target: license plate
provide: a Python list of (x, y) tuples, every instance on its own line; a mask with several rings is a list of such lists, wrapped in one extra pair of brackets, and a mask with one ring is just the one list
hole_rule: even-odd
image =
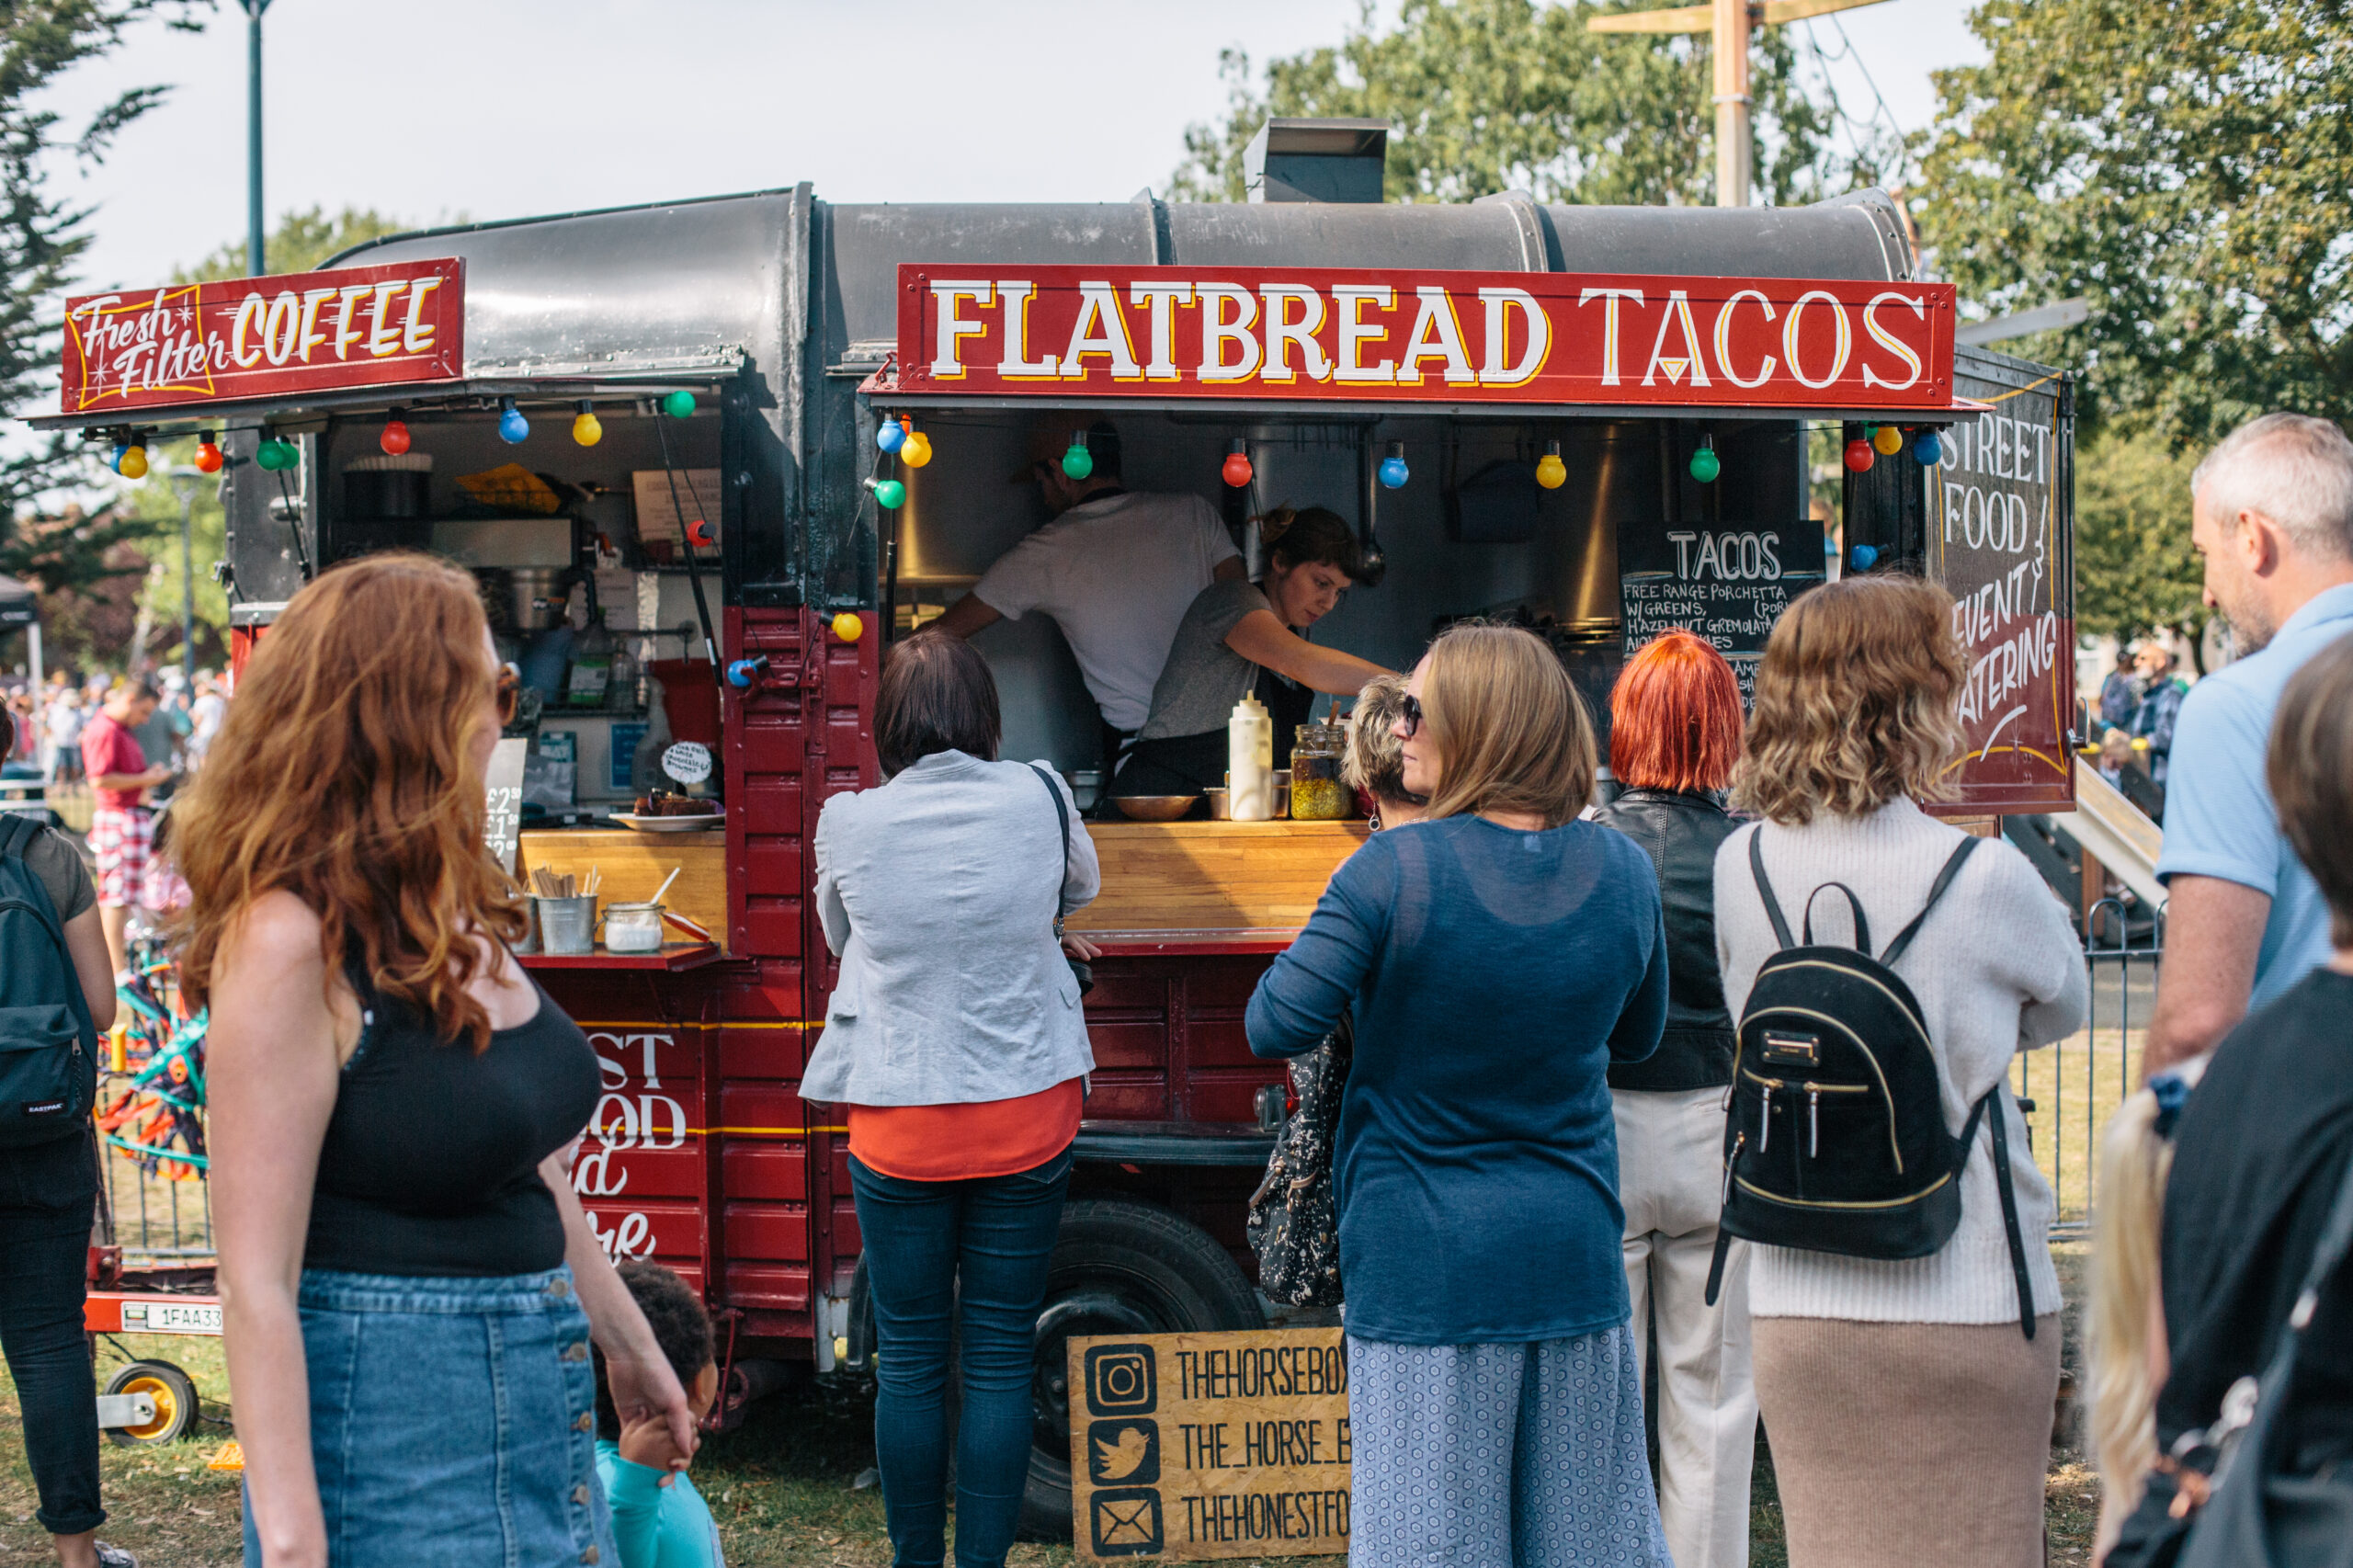
[(223, 1333), (222, 1310), (219, 1304), (154, 1301), (123, 1303), (122, 1325), (125, 1332), (220, 1335)]

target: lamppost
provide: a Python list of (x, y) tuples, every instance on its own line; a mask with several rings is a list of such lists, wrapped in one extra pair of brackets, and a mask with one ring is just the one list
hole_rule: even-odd
[(262, 73), (262, 17), (272, 0), (239, 0), (248, 17), (248, 198), (249, 208), (248, 273), (252, 276), (264, 276), (266, 241), (263, 191)]
[(181, 563), (183, 581), (182, 609), (183, 659), (186, 687), (192, 700), (195, 688), (196, 658), (194, 645), (195, 617), (192, 559), (192, 503), (205, 476), (192, 466), (175, 466), (169, 472), (170, 483), (181, 505)]

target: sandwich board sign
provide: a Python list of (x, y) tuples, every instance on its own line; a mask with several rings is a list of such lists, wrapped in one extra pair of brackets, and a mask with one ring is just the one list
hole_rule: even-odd
[(1072, 1338), (1068, 1344), (1074, 1551), (1083, 1561), (1188, 1560), (1346, 1553), (1348, 1548), (1351, 1442), (1343, 1330), (1324, 1328)]

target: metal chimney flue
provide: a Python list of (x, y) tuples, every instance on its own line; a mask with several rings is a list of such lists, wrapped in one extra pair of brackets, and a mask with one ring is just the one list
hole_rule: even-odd
[(1275, 118), (1264, 122), (1245, 152), (1247, 199), (1252, 202), (1379, 203), (1382, 199), (1388, 123), (1378, 119)]

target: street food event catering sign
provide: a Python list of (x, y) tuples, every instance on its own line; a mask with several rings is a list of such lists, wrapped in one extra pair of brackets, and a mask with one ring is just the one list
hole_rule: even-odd
[(1074, 1547), (1081, 1558), (1186, 1560), (1344, 1553), (1347, 1551), (1351, 1443), (1342, 1330), (1329, 1328), (1073, 1338), (1068, 1346)]
[(1020, 266), (1002, 267), (904, 265), (899, 268), (898, 387), (906, 392), (1054, 397), (1108, 396), (1931, 409), (1951, 405), (1955, 290), (1951, 285), (1890, 281), (1496, 272)]
[(65, 307), (61, 408), (65, 414), (98, 415), (391, 383), (456, 380), (462, 374), (463, 261), (453, 257), (310, 273), (182, 284), (69, 298)]

